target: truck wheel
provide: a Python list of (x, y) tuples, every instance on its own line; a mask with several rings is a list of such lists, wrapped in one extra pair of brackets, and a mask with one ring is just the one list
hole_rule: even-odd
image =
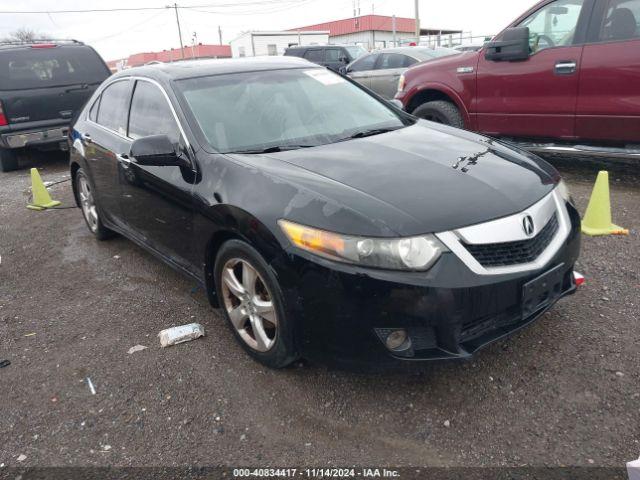
[(455, 105), (450, 102), (442, 100), (437, 100), (424, 103), (418, 107), (413, 111), (413, 115), (423, 119), (447, 125), (458, 128), (464, 128), (464, 122), (459, 110)]
[(15, 151), (8, 149), (0, 148), (0, 170), (3, 172), (7, 172), (17, 170), (19, 165), (18, 162), (18, 158)]

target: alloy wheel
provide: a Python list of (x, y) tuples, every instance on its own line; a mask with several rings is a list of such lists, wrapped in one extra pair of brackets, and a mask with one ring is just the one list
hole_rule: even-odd
[(245, 343), (253, 349), (261, 352), (265, 352), (271, 349), (276, 341), (278, 324), (276, 311), (273, 298), (262, 277), (245, 259), (233, 258), (226, 262), (221, 273), (221, 282), (224, 304), (225, 308), (233, 326)]
[(98, 215), (91, 188), (86, 178), (82, 174), (78, 179), (78, 192), (81, 206), (84, 216), (91, 231), (95, 233), (98, 228)]

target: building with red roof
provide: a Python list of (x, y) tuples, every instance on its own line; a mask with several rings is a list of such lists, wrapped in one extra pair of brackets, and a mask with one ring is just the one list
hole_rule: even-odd
[[(164, 50), (157, 52), (145, 52), (133, 54), (126, 58), (107, 62), (107, 64), (113, 72), (124, 69), (144, 65), (153, 62), (169, 62), (178, 61), (183, 59), (180, 49), (172, 49), (168, 50)], [(227, 45), (198, 44), (191, 46), (185, 46), (183, 49), (184, 55), (184, 59), (227, 58), (231, 58), (231, 47)]]
[[(415, 19), (411, 18), (385, 16), (371, 14), (345, 19), (327, 22), (295, 28), (290, 31), (329, 31), (329, 44), (356, 44), (361, 45), (369, 49), (389, 47), (393, 46), (395, 29), (395, 40), (397, 45), (416, 41), (415, 30)], [(460, 34), (460, 30), (421, 28), (421, 35), (433, 35)]]

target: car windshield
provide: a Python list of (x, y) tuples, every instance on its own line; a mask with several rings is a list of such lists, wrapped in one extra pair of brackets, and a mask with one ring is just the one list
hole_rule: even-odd
[(344, 48), (348, 51), (352, 58), (354, 60), (368, 52), (362, 47), (360, 46), (345, 46)]
[(378, 100), (340, 76), (323, 68), (313, 68), (247, 72), (185, 79), (176, 82), (207, 141), (217, 151), (223, 153), (241, 152), (254, 153), (270, 149), (298, 148), (333, 143), (355, 136), (363, 136), (404, 127), (406, 121), (388, 105)]

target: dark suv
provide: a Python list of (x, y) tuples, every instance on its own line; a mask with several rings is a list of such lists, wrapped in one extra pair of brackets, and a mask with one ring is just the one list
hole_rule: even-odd
[(327, 45), (321, 46), (302, 46), (290, 47), (285, 50), (284, 55), (300, 57), (312, 62), (326, 67), (337, 72), (340, 68), (345, 66), (367, 52), (363, 47), (354, 45), (350, 46)]
[(0, 169), (5, 172), (18, 168), (18, 151), (26, 147), (47, 150), (68, 149), (67, 136), (69, 123), (98, 86), (111, 74), (103, 59), (91, 47), (74, 40), (39, 40), (35, 42), (0, 42)]

